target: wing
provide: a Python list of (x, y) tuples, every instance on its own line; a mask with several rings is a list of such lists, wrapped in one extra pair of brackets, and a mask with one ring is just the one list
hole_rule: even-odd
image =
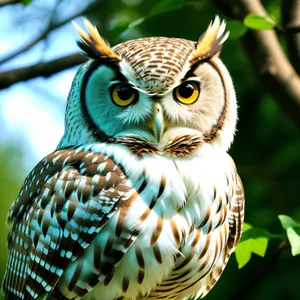
[[(25, 180), (18, 197), (11, 207), (8, 218), (8, 222), (14, 222), (8, 237), (9, 254), (3, 286), (6, 299), (36, 299), (41, 295), (48, 296), (55, 292), (55, 286), (70, 263), (80, 256), (107, 222), (118, 210), (127, 209), (128, 203), (134, 199), (131, 195), (130, 187), (121, 168), (114, 163), (111, 159), (101, 154), (96, 154), (90, 151), (90, 147), (76, 149), (72, 148), (59, 150), (45, 157), (32, 171)], [(126, 232), (126, 239), (122, 234), (121, 229), (110, 246), (110, 251), (105, 252), (106, 256), (110, 258), (110, 265), (106, 264), (105, 256), (99, 264), (97, 278), (93, 281), (95, 285), (101, 278), (105, 277), (118, 262), (134, 240), (134, 232)], [(118, 244), (119, 255), (111, 256), (116, 244)], [(89, 291), (85, 289), (75, 293), (82, 295)]]
[(221, 275), (226, 266), (231, 255), (238, 243), (242, 234), (242, 230), (244, 219), (244, 201), (245, 203), (244, 194), (244, 190), (242, 182), (239, 176), (236, 171), (235, 166), (233, 160), (232, 162), (233, 166), (235, 170), (235, 182), (233, 183), (234, 189), (234, 194), (230, 202), (230, 209), (228, 221), (229, 221), (229, 234), (226, 246), (219, 260), (214, 268), (211, 272), (207, 277), (206, 282), (206, 291), (200, 296), (203, 297), (210, 291)]
[(231, 201), (231, 206), (229, 218), (229, 236), (227, 246), (227, 250), (229, 257), (232, 252), (233, 252), (239, 241), (242, 233), (242, 229), (244, 220), (244, 204), (245, 200), (244, 195), (244, 190), (242, 182), (238, 174), (236, 174), (237, 178), (236, 179), (236, 185), (235, 192), (234, 196)]

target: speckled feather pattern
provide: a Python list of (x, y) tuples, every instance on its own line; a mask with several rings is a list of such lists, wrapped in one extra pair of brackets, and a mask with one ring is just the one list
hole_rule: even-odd
[(18, 197), (10, 209), (9, 220), (17, 219), (8, 239), (10, 252), (10, 257), (7, 267), (7, 274), (3, 285), (9, 287), (7, 291), (10, 299), (16, 299), (13, 293), (22, 287), (23, 292), (15, 293), (22, 299), (34, 299), (44, 291), (48, 292), (52, 289), (70, 261), (75, 259), (85, 249), (111, 216), (125, 201), (121, 196), (128, 190), (128, 186), (124, 185), (125, 178), (123, 172), (107, 157), (76, 149), (60, 150), (43, 159), (26, 179)]
[(117, 54), (128, 62), (132, 68), (137, 82), (143, 83), (142, 88), (151, 93), (162, 94), (165, 92), (175, 83), (176, 79), (183, 69), (187, 58), (195, 49), (196, 43), (187, 40), (174, 38), (152, 37), (128, 41), (114, 47), (114, 50)]
[[(241, 233), (241, 221), (243, 217), (243, 193), (233, 162), (228, 156), (219, 159), (213, 163), (208, 161), (210, 156), (213, 160), (213, 155), (208, 153), (203, 159), (202, 154), (187, 162), (180, 160), (171, 161), (162, 157), (150, 158), (146, 160), (136, 160), (121, 146), (90, 145), (76, 149), (59, 150), (45, 158), (28, 176), (18, 197), (10, 211), (10, 218), (17, 218), (9, 238), (10, 257), (4, 284), (9, 299), (34, 299), (43, 294), (63, 295), (67, 299), (77, 299), (92, 290), (84, 299), (92, 299), (98, 295), (104, 295), (101, 299), (115, 299), (119, 297), (144, 299), (146, 294), (151, 299), (182, 299), (186, 296), (205, 294), (211, 288), (221, 273)], [(194, 175), (191, 166), (196, 163), (202, 170), (197, 179), (193, 179)]]

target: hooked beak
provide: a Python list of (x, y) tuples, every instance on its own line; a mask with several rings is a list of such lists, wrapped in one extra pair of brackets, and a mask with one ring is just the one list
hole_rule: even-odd
[(165, 127), (165, 123), (164, 119), (162, 106), (158, 103), (156, 102), (154, 105), (154, 111), (153, 118), (150, 124), (152, 130), (158, 142), (160, 142), (162, 136), (164, 132)]

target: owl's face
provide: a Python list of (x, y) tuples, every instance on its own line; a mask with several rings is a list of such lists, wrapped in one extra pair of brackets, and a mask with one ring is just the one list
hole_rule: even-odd
[[(111, 141), (131, 139), (135, 139), (151, 145), (161, 151), (180, 140), (187, 144), (189, 139), (196, 138), (202, 142), (207, 143), (227, 149), (232, 141), (234, 133), (236, 120), (236, 100), (230, 76), (218, 56), (222, 43), (226, 39), (225, 26), (217, 17), (214, 22), (196, 43), (182, 39), (170, 38), (147, 38), (128, 41), (111, 48), (104, 42), (96, 30), (90, 23), (85, 22), (90, 35), (84, 34), (78, 27), (77, 29), (82, 39), (80, 46), (93, 59), (83, 66), (76, 77), (80, 77), (80, 85), (75, 77), (72, 89), (81, 88), (79, 93), (70, 92), (66, 116), (66, 132), (60, 146), (62, 146), (95, 141)], [(80, 113), (74, 111), (80, 107)]]

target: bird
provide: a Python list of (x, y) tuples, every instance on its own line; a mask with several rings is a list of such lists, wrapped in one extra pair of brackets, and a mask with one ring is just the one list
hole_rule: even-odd
[(237, 102), (234, 87), (228, 71), (220, 58), (221, 48), (227, 38), (226, 23), (216, 16), (196, 42), (181, 38), (149, 37), (126, 41), (113, 47), (100, 35), (95, 25), (84, 18), (85, 29), (73, 23), (80, 38), (78, 44), (82, 53), (88, 58), (75, 75), (67, 102), (65, 117), (65, 132), (55, 151), (43, 158), (25, 179), (18, 196), (10, 208), (7, 221), (10, 227), (8, 238), (8, 258), (2, 288), (6, 299), (78, 299), (93, 300), (196, 299), (207, 295), (221, 275), (241, 236), (244, 217), (244, 190), (234, 162), (227, 152), (234, 139), (237, 119)]

